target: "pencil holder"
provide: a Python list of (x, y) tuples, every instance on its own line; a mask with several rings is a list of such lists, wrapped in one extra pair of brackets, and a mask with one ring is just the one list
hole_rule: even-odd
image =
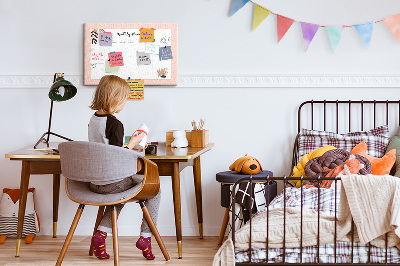
[(191, 133), (191, 147), (204, 147), (208, 145), (209, 143), (209, 131), (207, 130), (192, 130)]

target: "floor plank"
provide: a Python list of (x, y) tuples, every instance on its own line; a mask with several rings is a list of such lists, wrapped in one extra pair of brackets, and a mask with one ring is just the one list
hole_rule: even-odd
[[(135, 243), (138, 237), (133, 237), (123, 236), (119, 238), (120, 246), (120, 265), (204, 265), (211, 265), (213, 258), (219, 247), (217, 244), (218, 237), (205, 237), (202, 240), (197, 237), (183, 237), (182, 245), (183, 251), (183, 259), (178, 259), (176, 238), (173, 236), (162, 238), (171, 258), (167, 263), (164, 258), (154, 238), (152, 238), (152, 248), (156, 258), (154, 261), (148, 261), (142, 256), (141, 251), (135, 247)], [(23, 265), (43, 266), (54, 265), (64, 242), (66, 236), (59, 236), (55, 239), (50, 236), (36, 236), (31, 244), (25, 244), (23, 240), (21, 246), (20, 257), (15, 257), (16, 238), (7, 238), (4, 244), (0, 244), (0, 266)], [(113, 265), (112, 244), (112, 237), (108, 237), (106, 243), (107, 251), (110, 255), (110, 260), (99, 260), (95, 257), (89, 257), (88, 252), (90, 241), (90, 237), (86, 236), (74, 236), (68, 249), (62, 265)]]

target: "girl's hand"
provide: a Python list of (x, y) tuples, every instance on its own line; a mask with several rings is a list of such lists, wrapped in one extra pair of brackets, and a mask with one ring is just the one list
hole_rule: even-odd
[(134, 146), (135, 146), (141, 142), (141, 141), (144, 137), (145, 133), (141, 132), (135, 131), (130, 138), (128, 143), (127, 147), (132, 150)]

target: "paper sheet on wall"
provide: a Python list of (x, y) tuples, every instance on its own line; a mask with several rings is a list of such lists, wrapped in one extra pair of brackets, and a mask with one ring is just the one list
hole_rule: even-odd
[(126, 79), (126, 81), (129, 85), (131, 89), (129, 94), (129, 98), (128, 99), (140, 100), (144, 99), (144, 80), (142, 79)]

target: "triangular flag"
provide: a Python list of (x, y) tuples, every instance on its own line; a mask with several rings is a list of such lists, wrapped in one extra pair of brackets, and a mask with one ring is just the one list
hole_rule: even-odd
[(375, 22), (371, 22), (367, 23), (358, 25), (354, 25), (356, 29), (364, 43), (367, 48), (369, 48), (371, 40), (373, 29)]
[(253, 23), (253, 27), (252, 31), (254, 31), (260, 24), (271, 12), (271, 11), (257, 4), (255, 4), (254, 11)]
[(400, 14), (398, 14), (384, 19), (383, 21), (385, 24), (389, 29), (400, 44)]
[(277, 15), (277, 28), (278, 44), (283, 37), (291, 26), (293, 24), (294, 20), (280, 15)]
[(230, 16), (232, 16), (234, 14), (240, 9), (248, 2), (251, 0), (233, 0), (230, 12)]
[(341, 39), (343, 32), (345, 28), (344, 26), (328, 26), (326, 28), (332, 47), (333, 51), (336, 52), (336, 50)]
[(315, 35), (319, 28), (319, 25), (311, 24), (303, 22), (301, 22), (302, 32), (303, 33), (304, 45), (305, 51), (307, 51), (310, 44)]

